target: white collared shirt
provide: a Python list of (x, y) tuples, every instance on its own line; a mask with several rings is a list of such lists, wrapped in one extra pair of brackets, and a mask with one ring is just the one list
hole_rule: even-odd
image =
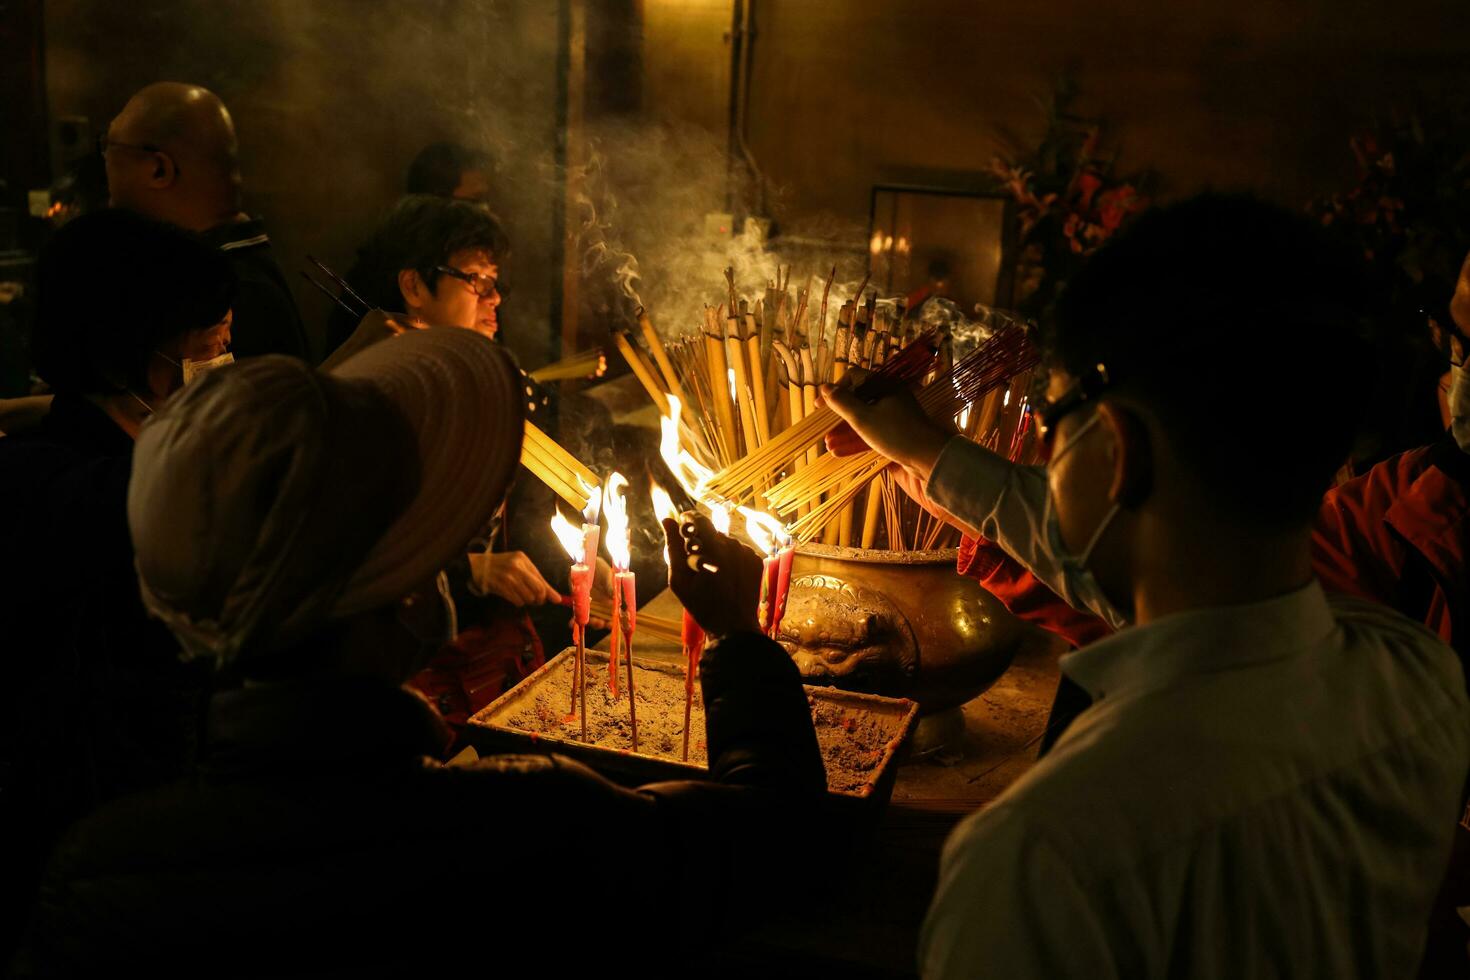
[[(1367, 978), (1412, 976), (1419, 962), (1430, 905), (1444, 872), (1470, 754), (1470, 707), (1457, 658), (1437, 637), (1384, 606), (1325, 595), (1316, 583), (1268, 602), (1184, 613), (1117, 633), (1062, 659), (1062, 670), (1094, 699), (1047, 755), (990, 806), (963, 822), (945, 845), (939, 887), (922, 932), (919, 963), (925, 977), (1078, 978)], [(1018, 508), (1017, 466), (991, 466), (999, 484), (968, 489), (990, 512), (972, 523), (991, 537), (997, 509)], [(948, 475), (937, 465), (929, 493), (953, 513), (962, 505), (953, 457)], [(1034, 551), (1028, 565), (1045, 580), (1047, 557)]]

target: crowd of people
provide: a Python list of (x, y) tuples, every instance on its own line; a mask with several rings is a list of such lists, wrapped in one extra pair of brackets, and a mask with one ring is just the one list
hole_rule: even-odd
[[(14, 666), (0, 716), (0, 950), (18, 976), (88, 975), (114, 969), (211, 975), (394, 975), (485, 962), (484, 932), (508, 926), (557, 973), (608, 961), (636, 924), (658, 922), (672, 973), (813, 886), (799, 827), (828, 820), (822, 758), (795, 663), (756, 623), (762, 562), (703, 518), (665, 522), (672, 590), (711, 638), (700, 662), (711, 779), (623, 788), (558, 755), (454, 760), (457, 724), (545, 661), (532, 610), (561, 601), (550, 578), (507, 534), (538, 502), (517, 478), (523, 423), (550, 403), (499, 344), (500, 268), (509, 255), (486, 158), (445, 143), (429, 147), (345, 280), (375, 313), (335, 316), (319, 366), (263, 225), (244, 211), (236, 136), (225, 105), (200, 86), (164, 83), (139, 91), (114, 119), (102, 144), (111, 204), (62, 226), (41, 257), (32, 361), (49, 394), (0, 411), (0, 534), (7, 550), (0, 630)], [(821, 391), (845, 425), (827, 437), (833, 452), (880, 451), (903, 490), (967, 534), (959, 570), (1071, 645), (1037, 765), (950, 836), (916, 956), (925, 977), (1396, 977), (1465, 975), (1470, 875), (1470, 709), (1463, 656), (1469, 611), (1464, 569), (1470, 413), (1470, 259), (1432, 328), (1450, 369), (1445, 436), (1338, 484), (1391, 336), (1361, 260), (1305, 218), (1244, 195), (1204, 194), (1147, 212), (1096, 253), (1065, 290), (1047, 326), (1038, 413), (1045, 465), (1018, 466), (932, 420), (909, 393), (864, 402), (849, 383)], [(617, 866), (615, 841), (637, 841), (635, 867)]]

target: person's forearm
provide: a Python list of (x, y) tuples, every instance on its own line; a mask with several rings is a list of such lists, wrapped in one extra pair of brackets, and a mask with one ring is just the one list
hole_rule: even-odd
[(819, 792), (826, 787), (825, 773), (806, 696), (796, 665), (782, 647), (759, 633), (740, 632), (724, 637), (706, 650), (701, 661), (701, 685), (705, 709), (710, 774), (722, 782), (789, 790)]
[(1126, 624), (1116, 609), (1089, 607), (1076, 595), (1048, 541), (1046, 525), (1047, 486), (1044, 468), (1018, 465), (961, 436), (951, 437), (930, 472), (925, 492), (934, 503), (985, 538), (993, 541), (1071, 606), (1103, 617), (1115, 628)]
[(53, 396), (49, 395), (25, 396), (0, 400), (0, 433), (14, 433), (24, 431), (39, 423), (50, 412)]

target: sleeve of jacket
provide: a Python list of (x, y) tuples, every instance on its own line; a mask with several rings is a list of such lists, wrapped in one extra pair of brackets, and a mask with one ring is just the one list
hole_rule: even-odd
[(1385, 518), (1399, 491), (1394, 485), (1393, 470), (1386, 461), (1373, 467), (1366, 473), (1329, 490), (1324, 496), (1312, 534), (1313, 567), (1324, 588), (1328, 591), (1389, 604), (1396, 603), (1398, 572), (1403, 566), (1403, 547), (1387, 526)]
[(1049, 548), (1046, 531), (1047, 489), (1044, 468), (1016, 464), (959, 435), (949, 440), (933, 467), (925, 491), (930, 501), (959, 520), (961, 524), (994, 543), (1035, 578), (1073, 607), (1100, 616), (1117, 628), (1127, 624), (1121, 613), (1111, 606), (1095, 607), (1073, 592), (1060, 560)]
[(973, 579), (994, 596), (1016, 617), (1061, 637), (1076, 649), (1111, 633), (1112, 629), (1104, 620), (1089, 613), (1072, 608), (1053, 591), (997, 545), (987, 539), (966, 535), (961, 542), (957, 564), (959, 574)]

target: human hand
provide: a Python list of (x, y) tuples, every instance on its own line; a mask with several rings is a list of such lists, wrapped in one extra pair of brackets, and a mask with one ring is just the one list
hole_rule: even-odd
[(822, 385), (820, 398), (847, 424), (827, 436), (827, 449), (840, 457), (871, 449), (912, 471), (925, 480), (952, 433), (928, 417), (912, 393), (900, 392), (870, 404), (865, 402), (845, 386)]
[[(716, 531), (706, 516), (697, 513), (690, 522), (694, 530), (686, 535), (680, 521), (663, 519), (670, 561), (669, 585), (685, 608), (708, 635), (721, 636), (740, 631), (760, 632), (757, 610), (764, 564), (755, 552), (731, 538)], [(691, 569), (688, 559), (691, 547), (698, 547), (697, 554), (707, 565), (699, 571)]]
[(560, 594), (549, 585), (536, 567), (522, 551), (508, 552), (488, 552), (468, 555), (472, 576), (478, 591), (496, 595), (520, 607), (562, 602)]

